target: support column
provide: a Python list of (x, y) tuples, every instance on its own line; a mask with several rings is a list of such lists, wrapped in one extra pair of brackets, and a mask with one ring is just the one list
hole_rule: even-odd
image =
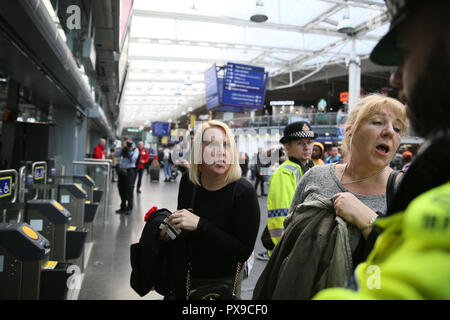
[(360, 97), (361, 85), (361, 78), (360, 59), (356, 55), (356, 41), (355, 37), (351, 37), (351, 45), (350, 58), (347, 64), (349, 71), (349, 95), (348, 112), (350, 113), (358, 101)]

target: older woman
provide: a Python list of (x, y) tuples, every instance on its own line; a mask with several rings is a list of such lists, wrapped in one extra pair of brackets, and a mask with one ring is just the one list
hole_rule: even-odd
[[(397, 100), (374, 93), (360, 100), (350, 114), (345, 125), (343, 148), (345, 162), (341, 164), (332, 164), (314, 167), (304, 175), (297, 188), (291, 205), (290, 212), (294, 210), (297, 205), (312, 199), (313, 194), (318, 194), (333, 199), (336, 214), (350, 223), (348, 227), (350, 246), (354, 255), (362, 236), (366, 239), (373, 227), (374, 220), (386, 211), (386, 187), (388, 178), (392, 170), (389, 165), (399, 146), (401, 137), (406, 128), (406, 114), (405, 107)], [(359, 258), (354, 256), (354, 265), (358, 262)]]
[[(223, 122), (212, 120), (203, 123), (195, 134), (191, 155), (191, 164), (189, 168), (189, 173), (182, 176), (179, 188), (178, 201), (178, 210), (170, 216), (169, 221), (177, 228), (191, 232), (188, 237), (191, 243), (191, 251), (190, 258), (192, 270), (190, 276), (190, 290), (222, 282), (233, 286), (238, 262), (244, 263), (252, 253), (259, 228), (260, 211), (256, 193), (252, 185), (245, 179), (241, 177), (241, 170), (233, 134)], [(182, 288), (176, 294), (176, 298), (185, 298), (184, 288)], [(240, 295), (240, 285), (236, 294)]]

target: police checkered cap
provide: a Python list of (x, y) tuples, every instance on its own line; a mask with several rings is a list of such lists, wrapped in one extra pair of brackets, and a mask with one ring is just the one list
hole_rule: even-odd
[(307, 131), (305, 132), (298, 132), (285, 136), (287, 137), (304, 138), (314, 138), (315, 136), (314, 132), (312, 131)]
[(313, 132), (308, 122), (300, 121), (292, 123), (285, 127), (284, 132), (284, 136), (280, 139), (280, 143), (282, 144), (286, 143), (291, 140), (297, 139), (310, 138), (315, 139), (317, 136), (317, 134)]

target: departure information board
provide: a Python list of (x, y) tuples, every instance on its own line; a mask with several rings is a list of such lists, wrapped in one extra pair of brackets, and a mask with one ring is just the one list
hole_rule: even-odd
[(265, 95), (265, 75), (264, 68), (246, 65), (232, 63), (228, 63), (226, 68), (224, 86), (222, 105), (249, 108), (263, 108)]
[(215, 64), (205, 72), (204, 77), (205, 84), (206, 100), (206, 106), (207, 110), (209, 110), (216, 107), (220, 105), (219, 88), (218, 78), (217, 75), (216, 66)]
[(155, 136), (169, 136), (170, 132), (170, 123), (168, 122), (153, 122), (152, 125), (152, 135)]

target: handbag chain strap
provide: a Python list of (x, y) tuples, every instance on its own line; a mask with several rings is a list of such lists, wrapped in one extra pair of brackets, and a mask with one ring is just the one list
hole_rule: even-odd
[(232, 293), (232, 297), (235, 297), (236, 295), (236, 291), (238, 279), (241, 268), (241, 266), (242, 266), (240, 262), (238, 262), (236, 270), (236, 272), (234, 280), (233, 288)]
[(191, 275), (192, 267), (190, 262), (189, 261), (188, 266), (186, 282), (186, 300), (189, 300), (190, 291), (191, 281)]

